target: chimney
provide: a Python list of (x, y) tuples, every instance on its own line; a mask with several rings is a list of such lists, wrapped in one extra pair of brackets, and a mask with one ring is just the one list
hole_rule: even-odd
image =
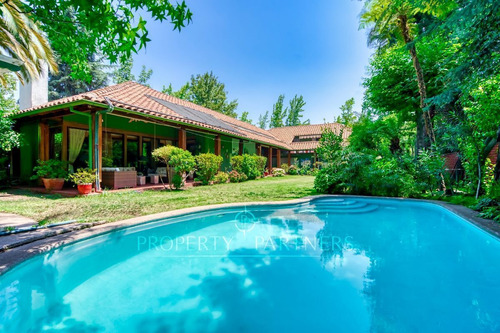
[(48, 67), (46, 63), (42, 66), (42, 70), (38, 78), (32, 78), (24, 84), (20, 84), (19, 97), (19, 106), (21, 110), (37, 106), (48, 102)]

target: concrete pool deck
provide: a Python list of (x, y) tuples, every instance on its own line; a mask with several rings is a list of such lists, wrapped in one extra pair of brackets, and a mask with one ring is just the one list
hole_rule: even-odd
[(256, 206), (280, 205), (306, 203), (318, 198), (353, 198), (378, 199), (402, 201), (425, 202), (439, 205), (445, 208), (475, 225), (500, 239), (500, 223), (478, 217), (478, 212), (472, 210), (466, 207), (452, 204), (440, 201), (399, 198), (393, 198), (366, 196), (342, 195), (315, 195), (302, 198), (283, 201), (261, 202), (235, 203), (211, 205), (181, 209), (133, 218), (125, 220), (101, 224), (82, 224), (80, 228), (76, 228), (63, 233), (55, 233), (22, 245), (8, 249), (0, 254), (0, 275), (4, 273), (16, 265), (32, 257), (42, 253), (48, 252), (61, 246), (69, 244), (77, 241), (107, 233), (112, 231), (137, 225), (155, 220), (174, 217), (217, 209)]

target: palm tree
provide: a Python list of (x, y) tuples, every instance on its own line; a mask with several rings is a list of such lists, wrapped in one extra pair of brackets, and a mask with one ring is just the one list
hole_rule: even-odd
[[(417, 129), (416, 148), (416, 155), (423, 148), (429, 147), (429, 144), (435, 143), (435, 138), (430, 113), (426, 111), (427, 90), (424, 75), (417, 52), (415, 45), (414, 35), (416, 34), (416, 28), (415, 17), (422, 14), (432, 16), (438, 19), (444, 16), (456, 7), (455, 1), (439, 0), (367, 0), (361, 18), (361, 28), (369, 28), (369, 42), (378, 44), (379, 48), (386, 45), (404, 42), (411, 56), (418, 86), (420, 98), (420, 109), (416, 111), (416, 125)], [(429, 139), (427, 142), (426, 135)]]
[[(50, 71), (57, 72), (57, 64), (52, 50), (48, 41), (42, 33), (36, 23), (31, 20), (29, 14), (20, 0), (7, 0), (0, 3), (0, 49), (6, 54), (13, 58), (23, 62), (21, 69), (20, 74), (16, 73), (22, 82), (38, 77), (42, 72), (45, 63), (47, 64)], [(0, 84), (5, 85), (4, 75), (0, 75)]]

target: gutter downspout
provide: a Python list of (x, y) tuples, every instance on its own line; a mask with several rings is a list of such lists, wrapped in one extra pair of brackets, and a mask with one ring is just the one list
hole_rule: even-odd
[(114, 109), (114, 106), (109, 99), (105, 97), (108, 107), (106, 110), (98, 111), (96, 112), (95, 123), (94, 144), (95, 167), (96, 173), (96, 177), (95, 188), (96, 192), (101, 191), (100, 184), (100, 177), (101, 161), (99, 158), (99, 130), (98, 132), (99, 126), (99, 115), (105, 114), (112, 113)]

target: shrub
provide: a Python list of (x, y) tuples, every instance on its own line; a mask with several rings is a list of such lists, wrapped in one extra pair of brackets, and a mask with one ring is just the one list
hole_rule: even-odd
[(231, 164), (232, 170), (236, 171), (240, 174), (245, 174), (248, 179), (255, 179), (258, 177), (262, 176), (262, 170), (260, 165), (263, 160), (259, 156), (253, 155), (243, 154), (245, 155), (233, 156), (231, 159)]
[(204, 153), (206, 154), (201, 154), (195, 157), (197, 166), (197, 174), (200, 179), (204, 185), (209, 184), (217, 173), (223, 160), (223, 158), (214, 154), (210, 153)]
[(34, 171), (35, 175), (30, 178), (34, 180), (40, 178), (54, 179), (57, 178), (67, 178), (68, 174), (67, 169), (67, 163), (63, 161), (51, 159), (46, 161), (37, 160), (38, 165), (34, 167), (33, 171)]
[(74, 173), (69, 176), (69, 179), (73, 182), (78, 185), (91, 184), (95, 182), (96, 178), (96, 170), (79, 168), (75, 173)]
[(241, 176), (239, 175), (241, 174), (236, 171), (237, 170), (233, 170), (228, 174), (229, 180), (231, 183), (235, 183), (240, 182)]
[[(196, 161), (192, 154), (189, 151), (170, 145), (169, 145), (155, 149), (152, 153), (154, 159), (165, 164), (167, 168), (167, 172), (170, 188), (175, 187), (175, 189), (180, 189), (184, 184), (186, 179), (194, 170), (196, 165)], [(180, 177), (175, 177), (176, 175)]]
[(288, 174), (291, 175), (297, 175), (298, 173), (298, 167), (295, 165), (291, 165), (288, 170)]
[(214, 183), (219, 184), (227, 183), (229, 179), (229, 174), (225, 172), (219, 171), (214, 177)]
[(281, 164), (280, 168), (283, 169), (285, 173), (288, 173), (289, 169), (289, 165), (285, 163), (284, 163), (282, 164)]
[(310, 160), (302, 160), (300, 168), (298, 172), (301, 175), (306, 175), (310, 174), (311, 170), (311, 165), (312, 165)]
[(273, 167), (272, 172), (273, 177), (281, 177), (285, 176), (285, 172), (284, 169), (280, 168), (274, 168)]
[(263, 156), (261, 156), (253, 155), (257, 165), (257, 169), (259, 170), (260, 174), (259, 176), (261, 177), (264, 175), (266, 168), (267, 162), (267, 158)]

